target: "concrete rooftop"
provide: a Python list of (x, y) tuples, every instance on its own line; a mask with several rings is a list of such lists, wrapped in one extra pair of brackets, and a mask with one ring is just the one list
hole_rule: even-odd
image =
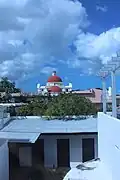
[(46, 120), (41, 118), (35, 117), (28, 117), (30, 118), (25, 118), (17, 119), (10, 121), (0, 132), (0, 138), (2, 138), (17, 142), (29, 142), (34, 143), (39, 136), (43, 133), (97, 133), (97, 119), (95, 118), (90, 118), (82, 120), (66, 120), (68, 121), (62, 120)]

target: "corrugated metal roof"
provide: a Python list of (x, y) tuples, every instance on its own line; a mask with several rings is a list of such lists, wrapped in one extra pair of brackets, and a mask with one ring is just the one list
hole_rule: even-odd
[(95, 118), (90, 118), (83, 120), (69, 120), (65, 121), (61, 120), (45, 120), (37, 118), (30, 118), (26, 119), (20, 119), (11, 121), (8, 125), (1, 130), (3, 132), (16, 132), (23, 133), (55, 133), (74, 133), (97, 132), (97, 119)]

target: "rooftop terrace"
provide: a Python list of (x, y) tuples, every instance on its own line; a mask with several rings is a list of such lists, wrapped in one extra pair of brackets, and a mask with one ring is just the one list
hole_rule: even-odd
[(19, 119), (19, 118), (11, 121), (1, 130), (0, 134), (0, 138), (4, 138), (4, 137), (12, 140), (15, 139), (15, 140), (32, 142), (34, 143), (39, 136), (43, 133), (97, 133), (97, 118), (89, 118), (81, 120), (58, 120), (46, 120), (39, 117), (30, 117), (26, 118), (23, 118)]

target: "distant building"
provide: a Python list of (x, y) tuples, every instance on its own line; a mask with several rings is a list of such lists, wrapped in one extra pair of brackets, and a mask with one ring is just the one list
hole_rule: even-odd
[[(94, 89), (80, 90), (73, 90), (72, 93), (77, 94), (81, 96), (83, 96), (91, 100), (93, 104), (94, 103), (99, 111), (100, 110), (102, 109), (102, 89), (100, 88), (92, 88)], [(112, 103), (112, 90), (110, 86), (106, 92), (107, 108), (110, 109), (111, 109)], [(117, 106), (120, 106), (120, 95), (116, 95)]]
[(99, 111), (102, 107), (102, 89), (98, 88), (92, 88), (94, 89), (80, 90), (76, 90), (72, 91), (72, 93), (77, 94), (83, 97), (85, 97), (92, 101), (92, 103), (94, 103)]
[(40, 84), (37, 84), (37, 90), (38, 94), (45, 95), (49, 95), (47, 94), (54, 95), (58, 95), (63, 92), (71, 92), (72, 90), (72, 83), (68, 83), (70, 84), (67, 86), (64, 85), (62, 79), (58, 76), (56, 75), (56, 71), (53, 71), (52, 76), (49, 77), (45, 86), (41, 86)]
[[(102, 89), (100, 88), (94, 88), (85, 90), (81, 90), (77, 89), (78, 90), (73, 90), (72, 83), (69, 83), (68, 86), (65, 86), (63, 83), (62, 79), (58, 76), (56, 75), (56, 71), (53, 71), (52, 76), (49, 77), (45, 86), (41, 86), (40, 84), (37, 84), (37, 94), (44, 95), (54, 95), (56, 96), (60, 94), (61, 93), (70, 93), (77, 94), (81, 96), (85, 97), (91, 100), (96, 106), (98, 110), (101, 110), (102, 108)], [(107, 104), (108, 109), (111, 109), (112, 103), (112, 89), (113, 88), (109, 87), (106, 92)], [(118, 95), (116, 96), (117, 100), (117, 106), (119, 106), (120, 104), (120, 95)]]

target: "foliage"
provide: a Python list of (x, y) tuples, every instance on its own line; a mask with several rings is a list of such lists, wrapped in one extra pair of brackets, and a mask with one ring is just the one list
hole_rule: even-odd
[(46, 110), (47, 110), (47, 106), (48, 102), (46, 98), (43, 96), (38, 96), (38, 97), (34, 99), (32, 103), (33, 111), (33, 115), (37, 116), (41, 116), (44, 115)]
[(91, 115), (96, 113), (96, 109), (95, 107), (90, 100), (84, 97), (82, 97), (76, 94), (61, 94), (60, 96), (54, 97), (52, 101), (48, 104), (48, 108), (45, 114), (47, 116), (64, 116), (62, 117), (69, 115), (67, 116), (71, 116), (76, 115), (76, 116), (83, 115)]
[(22, 91), (20, 89), (15, 87), (15, 82), (13, 82), (9, 81), (7, 77), (2, 77), (0, 83), (0, 92), (4, 92), (5, 93), (4, 96), (0, 97), (0, 101), (5, 102), (10, 102), (12, 98), (11, 93), (17, 93)]
[(32, 101), (28, 103), (29, 104), (25, 106), (25, 105), (22, 106), (18, 108), (17, 113), (18, 116), (30, 116), (28, 115), (40, 116), (44, 115), (46, 110), (47, 110), (48, 103), (50, 99), (47, 97), (47, 98), (43, 96), (37, 96), (33, 99), (32, 100)]
[[(18, 99), (15, 100), (18, 102), (28, 102), (27, 105), (24, 105), (18, 108), (16, 108), (16, 114), (21, 116), (28, 116), (32, 115), (41, 116), (45, 115), (46, 116), (58, 116), (62, 117), (66, 116), (70, 116), (77, 115), (75, 116), (83, 115), (87, 115), (96, 114), (96, 110), (97, 111), (95, 107), (92, 103), (91, 101), (84, 97), (78, 96), (80, 95), (69, 93), (71, 94), (61, 94), (58, 96), (50, 97), (52, 96), (41, 96), (39, 95), (34, 97), (30, 99), (27, 99), (27, 97), (20, 96)], [(0, 101), (5, 102), (11, 102), (12, 100), (11, 92), (12, 93), (22, 92), (19, 90), (21, 89), (16, 88), (14, 82), (9, 81), (7, 77), (2, 77), (0, 83), (0, 92), (5, 92), (5, 95), (3, 96), (0, 95)], [(14, 115), (15, 113), (14, 109), (11, 108), (9, 111)]]
[(20, 91), (20, 89), (15, 87), (15, 82), (13, 82), (9, 81), (7, 77), (2, 77), (0, 83), (0, 92), (13, 93), (21, 92)]
[(5, 102), (10, 102), (12, 98), (11, 94), (7, 93), (2, 97), (2, 101)]
[(18, 108), (16, 108), (16, 115), (19, 116), (32, 116), (33, 114), (33, 110), (31, 104), (27, 105), (24, 105)]
[(16, 116), (16, 111), (14, 106), (11, 106), (7, 108), (7, 112), (10, 113), (10, 116)]
[(92, 103), (91, 101), (84, 97), (80, 97), (79, 95), (73, 94), (60, 94), (62, 95), (52, 97), (38, 96), (30, 103), (28, 103), (28, 105), (20, 107), (17, 112), (17, 115), (24, 115), (22, 116), (32, 115), (43, 116), (41, 115), (50, 116), (59, 116), (61, 117), (70, 116), (77, 115), (75, 116), (84, 115), (92, 115), (96, 114), (97, 111), (95, 107)]

